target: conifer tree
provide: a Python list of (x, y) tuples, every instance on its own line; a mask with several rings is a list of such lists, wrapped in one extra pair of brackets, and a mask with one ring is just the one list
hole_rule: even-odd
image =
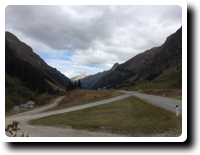
[(81, 90), (82, 88), (80, 78), (78, 82), (78, 86)]
[(73, 82), (70, 81), (67, 86), (67, 91), (72, 90), (73, 90)]
[(73, 89), (76, 89), (77, 88), (77, 84), (76, 81), (75, 81)]

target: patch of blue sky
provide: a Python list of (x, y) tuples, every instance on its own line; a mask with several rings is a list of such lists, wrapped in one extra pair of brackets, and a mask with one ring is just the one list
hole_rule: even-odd
[(72, 60), (66, 57), (59, 57), (59, 59), (63, 60), (72, 61)]
[(98, 68), (103, 68), (105, 67), (94, 65), (87, 65), (87, 67)]
[(75, 54), (69, 53), (65, 53), (66, 56), (73, 56)]
[(38, 52), (39, 54), (38, 55), (44, 60), (49, 58), (51, 57), (47, 54), (42, 52)]
[(74, 54), (67, 53), (63, 54), (64, 53), (56, 54), (49, 53), (43, 52), (38, 52), (38, 54), (43, 60), (52, 59), (52, 58), (57, 59), (69, 61), (73, 61), (69, 58)]
[(58, 58), (59, 59), (63, 60), (72, 61), (70, 58), (71, 57), (74, 55), (70, 53), (65, 53), (67, 52), (64, 53), (59, 55)]

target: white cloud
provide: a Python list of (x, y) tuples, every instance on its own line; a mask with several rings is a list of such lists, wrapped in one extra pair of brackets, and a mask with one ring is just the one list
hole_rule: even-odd
[(44, 60), (48, 63), (47, 64), (55, 68), (64, 74), (68, 77), (71, 78), (77, 75), (83, 74), (90, 75), (98, 73), (96, 72), (101, 72), (107, 69), (103, 67), (98, 67), (98, 66), (94, 68), (95, 67), (91, 67), (84, 65), (76, 64), (76, 62), (72, 61), (65, 60), (59, 59), (46, 59)]
[[(60, 71), (69, 76), (77, 74), (83, 70), (88, 73), (93, 73), (94, 68), (84, 67), (82, 66), (92, 65), (103, 66), (100, 70), (95, 68), (96, 73), (102, 69), (110, 69), (115, 62), (122, 63), (128, 60), (137, 54), (156, 46), (160, 46), (170, 34), (174, 33), (182, 24), (182, 19), (181, 8), (178, 6), (167, 5), (169, 6), (137, 6), (128, 6), (122, 5), (124, 6), (7, 6), (5, 13), (6, 13), (5, 28), (18, 37), (24, 42), (31, 46), (36, 53), (49, 60), (50, 64), (57, 66), (62, 69)], [(66, 62), (60, 61), (61, 58), (67, 58), (73, 60)], [(67, 70), (60, 65), (68, 65)], [(57, 63), (52, 62), (53, 58), (59, 60), (53, 60)]]

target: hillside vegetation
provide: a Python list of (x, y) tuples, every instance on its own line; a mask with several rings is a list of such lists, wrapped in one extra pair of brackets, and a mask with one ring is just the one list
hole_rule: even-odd
[(61, 73), (55, 68), (53, 68), (47, 64), (44, 60), (40, 58), (40, 56), (33, 52), (33, 49), (25, 43), (20, 41), (16, 36), (9, 32), (5, 32), (6, 45), (8, 45), (11, 50), (19, 57), (23, 60), (27, 62), (42, 73), (45, 78), (46, 79), (57, 85), (58, 84), (64, 86), (65, 88), (70, 80), (65, 75)]
[(181, 64), (171, 66), (165, 70), (158, 76), (153, 80), (151, 81), (144, 80), (140, 80), (136, 81), (136, 76), (127, 80), (120, 84), (116, 86), (116, 90), (117, 89), (132, 91), (139, 91), (143, 93), (162, 96), (178, 99), (182, 100), (182, 63), (179, 63)]
[(51, 95), (56, 94), (56, 91), (48, 84), (44, 78), (43, 74), (38, 70), (32, 66), (29, 62), (23, 60), (17, 56), (7, 44), (5, 44), (5, 97), (5, 110), (8, 111), (12, 109), (15, 105), (18, 105), (22, 103), (25, 103), (30, 100), (35, 102), (36, 105), (40, 105), (51, 98)]
[(57, 85), (51, 82), (46, 79), (45, 79), (48, 83), (54, 90), (59, 91), (65, 92), (66, 90), (66, 88), (58, 84)]
[(40, 105), (44, 104), (47, 100), (51, 99), (51, 95), (46, 92), (40, 93), (37, 91), (33, 91), (28, 88), (29, 87), (24, 86), (22, 82), (17, 78), (16, 77), (12, 77), (8, 74), (6, 74), (5, 77), (5, 111), (7, 111), (11, 110), (14, 106), (19, 105), (22, 103), (25, 103), (30, 100), (35, 102), (35, 105)]
[(57, 106), (47, 110), (47, 111), (51, 110), (55, 110), (70, 107), (80, 105), (93, 102), (110, 98), (120, 95), (123, 95), (123, 93), (114, 91), (106, 91), (88, 90), (80, 89), (76, 89), (67, 93), (65, 97), (61, 100)]
[(36, 69), (28, 62), (23, 60), (16, 55), (10, 48), (6, 43), (5, 46), (5, 72), (11, 76), (14, 77), (16, 77), (22, 81), (22, 83), (32, 91), (35, 91), (39, 93), (40, 94), (48, 91), (50, 93), (54, 93), (54, 90), (50, 86), (45, 80), (43, 75), (40, 71)]

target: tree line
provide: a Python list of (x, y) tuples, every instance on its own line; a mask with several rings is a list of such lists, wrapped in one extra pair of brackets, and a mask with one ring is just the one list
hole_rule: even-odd
[(76, 80), (74, 83), (71, 81), (69, 82), (66, 89), (67, 91), (77, 89), (75, 88), (79, 88), (82, 89), (82, 85), (80, 79), (77, 84)]

